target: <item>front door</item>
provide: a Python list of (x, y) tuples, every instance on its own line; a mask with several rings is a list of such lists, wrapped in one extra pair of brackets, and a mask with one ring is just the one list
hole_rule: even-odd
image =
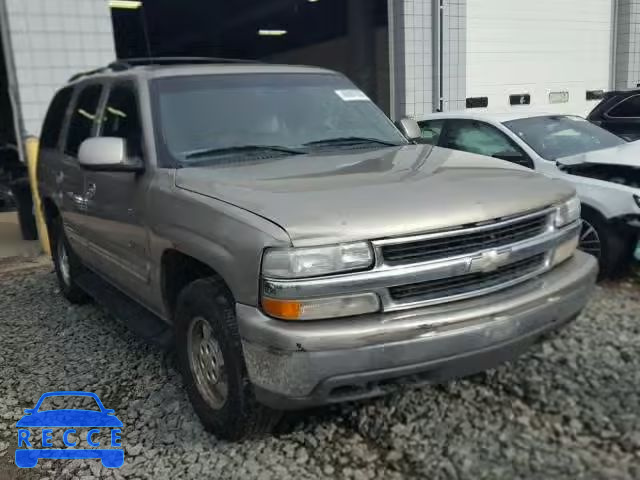
[(75, 252), (87, 263), (92, 264), (92, 257), (86, 241), (86, 232), (82, 229), (87, 211), (87, 199), (84, 184), (84, 171), (78, 163), (78, 155), (80, 144), (95, 132), (97, 114), (103, 88), (101, 84), (89, 84), (81, 88), (73, 104), (66, 132), (66, 137), (62, 152), (55, 154), (58, 160), (50, 163), (54, 166), (49, 175), (55, 178), (65, 232)]
[[(141, 215), (146, 199), (147, 181), (144, 172), (115, 172), (85, 170), (85, 189), (87, 193), (87, 214), (85, 225), (87, 236), (101, 264), (98, 268), (100, 273), (126, 292), (143, 293), (144, 286), (148, 284), (150, 270), (146, 230)], [(143, 147), (142, 130), (135, 84), (129, 81), (115, 83), (111, 86), (102, 113), (98, 135), (105, 137), (117, 137), (126, 140), (127, 155), (143, 159)]]

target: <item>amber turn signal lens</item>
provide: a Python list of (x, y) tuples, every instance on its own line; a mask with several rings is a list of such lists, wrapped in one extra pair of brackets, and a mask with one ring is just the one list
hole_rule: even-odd
[(302, 306), (301, 302), (286, 300), (278, 300), (262, 297), (262, 305), (263, 309), (268, 315), (285, 320), (297, 320), (300, 318), (302, 311)]
[(262, 308), (265, 313), (275, 318), (286, 320), (315, 320), (345, 317), (376, 312), (381, 308), (378, 296), (373, 292), (322, 298), (310, 298), (299, 300), (284, 300), (262, 297)]

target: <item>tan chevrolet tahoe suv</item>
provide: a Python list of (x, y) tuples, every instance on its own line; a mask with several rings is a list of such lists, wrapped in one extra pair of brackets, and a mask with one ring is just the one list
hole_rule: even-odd
[(221, 437), (236, 439), (271, 430), (283, 410), (375, 397), (398, 383), (433, 383), (477, 372), (516, 357), (548, 331), (562, 327), (578, 315), (588, 299), (598, 272), (595, 259), (577, 250), (580, 206), (571, 187), (508, 163), (412, 142), (420, 134), (414, 121), (403, 121), (399, 129), (356, 87), (341, 74), (318, 68), (196, 59), (116, 62), (103, 69), (76, 76), (56, 94), (44, 123), (38, 176), (60, 290), (73, 303), (94, 297), (146, 336), (175, 342), (187, 392), (204, 425)]

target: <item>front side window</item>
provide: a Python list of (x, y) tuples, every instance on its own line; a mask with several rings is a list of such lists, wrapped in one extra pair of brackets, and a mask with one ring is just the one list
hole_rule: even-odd
[(640, 95), (635, 95), (624, 100), (615, 106), (607, 112), (607, 116), (614, 118), (640, 118)]
[(52, 149), (56, 147), (61, 133), (67, 109), (72, 96), (73, 88), (67, 87), (56, 93), (51, 103), (43, 124), (40, 143), (41, 148), (50, 148)]
[(230, 149), (253, 147), (274, 147), (305, 152), (318, 147), (317, 142), (333, 141), (331, 148), (342, 148), (345, 144), (336, 141), (340, 139), (369, 139), (372, 146), (407, 144), (406, 140), (379, 108), (348, 80), (342, 76), (330, 74), (305, 74), (270, 73), (266, 74), (236, 74), (162, 78), (155, 80), (153, 87), (156, 119), (161, 125), (162, 139), (171, 155), (184, 165), (188, 165), (196, 154), (202, 161), (202, 152), (226, 151)]
[(451, 120), (447, 126), (446, 135), (442, 146), (448, 148), (489, 156), (498, 157), (512, 155), (521, 155), (520, 151), (504, 134), (493, 127), (482, 122), (470, 120)]
[(102, 85), (89, 85), (82, 90), (79, 95), (71, 116), (67, 136), (65, 151), (68, 155), (76, 157), (81, 143), (86, 139), (90, 137), (97, 119), (97, 112), (102, 90)]
[(423, 142), (433, 145), (438, 145), (438, 144), (444, 123), (444, 120), (429, 120), (425, 121), (418, 122), (421, 130)]
[(595, 125), (580, 117), (572, 116), (555, 115), (526, 118), (506, 122), (503, 124), (525, 142), (543, 158), (549, 160), (555, 160), (559, 158), (575, 155), (625, 144), (625, 140)]
[(527, 154), (505, 135), (496, 128), (483, 122), (472, 120), (448, 120), (441, 146), (452, 149), (459, 150), (505, 160), (529, 168), (534, 168), (533, 163)]
[(102, 123), (101, 136), (122, 138), (126, 141), (127, 149), (127, 155), (141, 157), (142, 149), (142, 130), (135, 88), (133, 83), (127, 82), (128, 83), (118, 84), (113, 87), (110, 92), (104, 110)]

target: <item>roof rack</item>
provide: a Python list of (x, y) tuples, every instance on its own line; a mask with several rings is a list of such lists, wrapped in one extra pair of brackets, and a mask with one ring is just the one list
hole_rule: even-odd
[(262, 63), (256, 60), (235, 59), (231, 58), (211, 57), (141, 57), (139, 58), (131, 58), (119, 59), (103, 67), (75, 74), (70, 78), (68, 82), (72, 82), (81, 78), (108, 71), (112, 71), (116, 72), (123, 71), (140, 66), (167, 65), (191, 65), (196, 64), (200, 65), (213, 64), (249, 64)]
[(116, 71), (126, 70), (137, 66), (160, 65), (207, 64), (229, 64), (252, 63), (261, 63), (255, 60), (235, 59), (231, 58), (211, 57), (142, 57), (140, 58), (134, 58), (120, 59), (108, 65), (108, 67)]
[(83, 72), (80, 72), (70, 77), (68, 81), (69, 83), (79, 79), (86, 76), (89, 76), (101, 73), (107, 70), (107, 68), (103, 67), (100, 68), (91, 70)]

